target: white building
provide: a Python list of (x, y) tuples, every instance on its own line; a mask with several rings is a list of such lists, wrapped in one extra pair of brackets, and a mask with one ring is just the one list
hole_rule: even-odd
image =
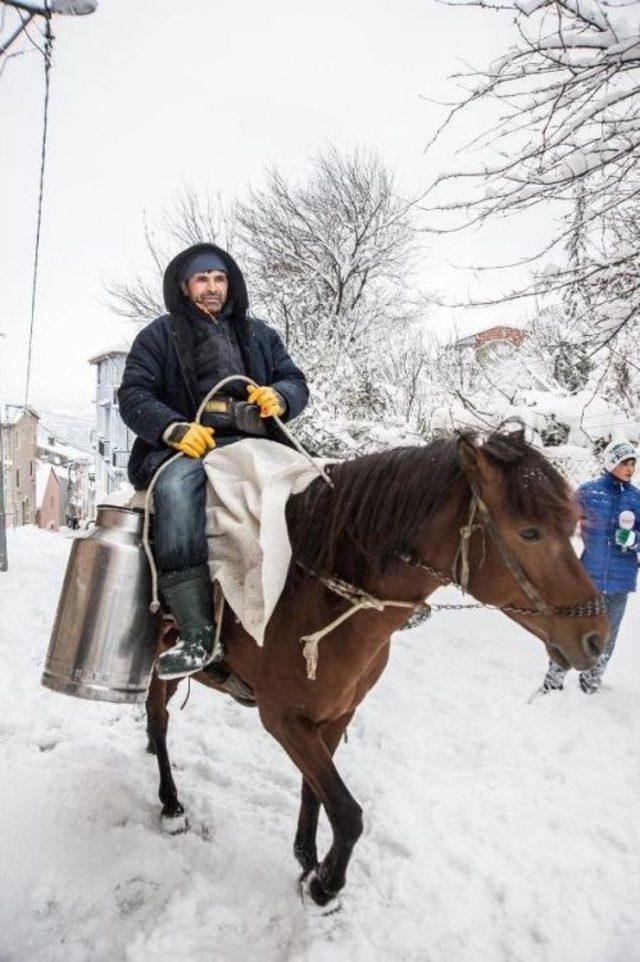
[(96, 368), (96, 429), (92, 437), (92, 445), (95, 453), (96, 473), (95, 481), (96, 505), (100, 504), (104, 497), (121, 487), (127, 482), (127, 465), (135, 436), (125, 425), (120, 416), (117, 397), (117, 391), (122, 380), (126, 358), (130, 347), (129, 343), (122, 343), (88, 359)]

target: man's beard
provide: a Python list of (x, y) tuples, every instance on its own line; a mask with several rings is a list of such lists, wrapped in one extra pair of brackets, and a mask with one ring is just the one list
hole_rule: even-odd
[(224, 305), (221, 299), (205, 299), (204, 297), (197, 301), (196, 302), (196, 306), (205, 313), (214, 318), (218, 318), (222, 312), (222, 310)]

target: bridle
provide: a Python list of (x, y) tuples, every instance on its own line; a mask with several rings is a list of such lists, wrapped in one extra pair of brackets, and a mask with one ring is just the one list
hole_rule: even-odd
[[(451, 584), (459, 588), (463, 593), (467, 593), (470, 574), (469, 554), (470, 538), (476, 530), (487, 531), (495, 545), (505, 566), (534, 607), (519, 607), (507, 605), (468, 604), (455, 607), (492, 608), (507, 613), (540, 616), (555, 616), (571, 618), (589, 617), (607, 612), (606, 603), (601, 593), (585, 601), (562, 606), (552, 606), (545, 602), (526, 574), (519, 561), (510, 552), (501, 533), (486, 504), (480, 496), (475, 486), (471, 484), (472, 493), (467, 523), (460, 528), (460, 537), (450, 576), (424, 561), (417, 552), (398, 552), (398, 557), (408, 565), (425, 571), (443, 584)], [(475, 521), (478, 514), (482, 520)]]
[[(387, 607), (402, 607), (424, 612), (428, 616), (432, 610), (455, 610), (487, 608), (510, 614), (532, 616), (553, 616), (569, 618), (584, 618), (607, 613), (606, 603), (601, 593), (586, 601), (560, 606), (552, 606), (545, 602), (526, 574), (520, 562), (511, 554), (490, 510), (471, 481), (471, 496), (467, 521), (459, 530), (459, 540), (452, 564), (450, 575), (424, 561), (417, 551), (396, 551), (396, 556), (407, 565), (425, 571), (441, 583), (454, 585), (467, 594), (471, 571), (469, 558), (470, 540), (475, 531), (488, 532), (497, 549), (504, 564), (531, 603), (532, 607), (475, 603), (430, 605), (426, 602), (410, 602), (377, 598), (366, 591), (334, 576), (324, 577), (300, 565), (310, 575), (316, 578), (328, 589), (350, 603), (351, 607), (322, 629), (301, 638), (309, 679), (315, 679), (318, 659), (318, 645), (322, 638), (360, 610), (373, 609), (382, 612)], [(485, 553), (483, 542), (482, 565)]]

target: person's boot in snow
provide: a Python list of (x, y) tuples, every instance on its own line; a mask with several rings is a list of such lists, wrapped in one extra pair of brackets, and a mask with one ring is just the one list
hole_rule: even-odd
[(540, 694), (546, 694), (552, 691), (559, 691), (563, 690), (566, 673), (566, 669), (564, 669), (554, 662), (550, 662), (548, 669), (541, 686), (539, 690)]
[(156, 668), (157, 675), (164, 680), (188, 676), (200, 671), (209, 664), (222, 661), (225, 655), (225, 649), (220, 639), (216, 644), (215, 635), (213, 593), (206, 564), (196, 567), (159, 575), (159, 588), (177, 623), (180, 635), (177, 643), (158, 658)]
[(579, 684), (582, 691), (586, 694), (594, 694), (599, 690), (600, 684), (600, 678), (590, 670), (581, 672), (579, 676)]

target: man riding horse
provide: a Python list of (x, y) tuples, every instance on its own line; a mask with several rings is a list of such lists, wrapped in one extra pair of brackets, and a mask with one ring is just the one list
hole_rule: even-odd
[[(177, 255), (165, 270), (163, 292), (168, 313), (157, 318), (138, 334), (129, 353), (118, 397), (123, 422), (137, 435), (129, 463), (129, 479), (137, 490), (146, 488), (160, 465), (178, 451), (185, 455), (164, 468), (154, 488), (154, 538), (160, 590), (181, 631), (178, 642), (158, 658), (157, 673), (163, 680), (187, 676), (225, 658), (223, 642), (215, 643), (213, 593), (208, 571), (205, 531), (206, 474), (201, 459), (212, 449), (250, 436), (289, 443), (272, 419), (275, 414), (285, 422), (297, 416), (309, 400), (305, 376), (290, 358), (278, 333), (264, 322), (249, 316), (246, 286), (241, 270), (229, 253), (212, 244), (197, 244)], [(245, 375), (259, 386), (248, 386), (242, 381), (231, 382), (208, 402), (200, 424), (195, 421), (202, 400), (215, 385), (229, 375)]]

